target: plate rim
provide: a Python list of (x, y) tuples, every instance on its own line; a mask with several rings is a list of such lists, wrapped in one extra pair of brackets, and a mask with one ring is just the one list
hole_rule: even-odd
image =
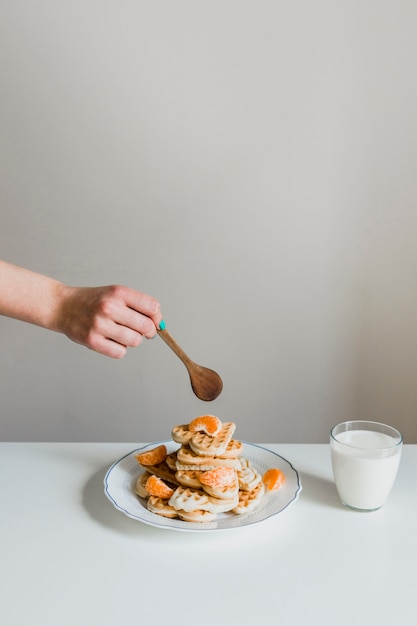
[[(201, 532), (226, 531), (235, 530), (263, 522), (263, 521), (281, 513), (297, 501), (302, 490), (302, 486), (300, 473), (289, 460), (277, 452), (263, 445), (241, 440), (242, 444), (251, 448), (255, 448), (273, 455), (277, 457), (287, 464), (294, 474), (296, 481), (296, 488), (291, 498), (283, 507), (278, 510), (274, 510), (260, 519), (251, 519), (251, 513), (243, 516), (235, 516), (238, 519), (244, 520), (244, 523), (228, 526), (217, 527), (216, 521), (207, 523), (195, 523), (165, 518), (160, 515), (161, 521), (148, 519), (141, 517), (130, 512), (116, 501), (114, 497), (109, 491), (109, 478), (116, 467), (129, 457), (152, 446), (152, 447), (164, 444), (168, 446), (179, 446), (174, 440), (168, 439), (145, 444), (131, 450), (113, 462), (106, 471), (103, 482), (105, 495), (114, 507), (122, 513), (132, 519), (153, 527), (168, 530), (187, 532)], [(138, 470), (142, 469), (138, 464)], [(179, 524), (178, 527), (175, 522)]]

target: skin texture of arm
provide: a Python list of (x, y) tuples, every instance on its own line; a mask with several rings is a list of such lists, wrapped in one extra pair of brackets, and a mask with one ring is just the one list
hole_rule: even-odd
[(154, 298), (142, 292), (120, 285), (112, 285), (100, 287), (76, 287), (68, 286), (54, 279), (0, 260), (0, 314), (22, 321), (34, 324), (47, 329), (65, 334), (68, 338), (97, 352), (113, 358), (120, 358), (124, 356), (128, 347), (137, 347), (146, 338), (152, 338), (156, 333), (162, 319), (159, 302)]

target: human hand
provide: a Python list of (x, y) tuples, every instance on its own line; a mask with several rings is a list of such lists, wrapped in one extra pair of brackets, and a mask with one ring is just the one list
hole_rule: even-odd
[(116, 285), (97, 287), (69, 287), (61, 284), (60, 304), (57, 308), (54, 325), (56, 330), (63, 333), (72, 340), (106, 356), (118, 359), (125, 355), (128, 347), (135, 347), (141, 344), (144, 338), (150, 338), (154, 337), (161, 323), (162, 319), (159, 302), (154, 298), (146, 294), (124, 286)]

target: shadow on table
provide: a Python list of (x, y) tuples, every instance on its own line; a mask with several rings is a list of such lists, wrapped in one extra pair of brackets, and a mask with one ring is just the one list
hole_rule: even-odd
[(93, 520), (111, 530), (121, 533), (125, 536), (129, 535), (137, 537), (142, 536), (146, 533), (152, 533), (155, 529), (139, 523), (116, 510), (104, 494), (104, 478), (108, 469), (108, 464), (106, 466), (94, 473), (87, 482), (84, 487), (82, 495), (84, 508)]
[(301, 497), (305, 500), (309, 500), (327, 506), (334, 508), (343, 508), (337, 493), (337, 491), (333, 481), (307, 472), (300, 471), (302, 487)]
[[(104, 490), (104, 480), (109, 464), (93, 474), (85, 484), (82, 494), (83, 507), (94, 522), (121, 536), (142, 541), (153, 540), (157, 538), (159, 546), (172, 546), (173, 531), (165, 528), (156, 528), (128, 517), (115, 508), (105, 495)], [(213, 550), (218, 541), (227, 541), (228, 550), (236, 550), (240, 555), (241, 551), (241, 543), (240, 539), (242, 535), (238, 533), (234, 534), (224, 533), (175, 532), (175, 545), (180, 547), (184, 545), (194, 545), (206, 550)], [(251, 537), (251, 545), (255, 550), (256, 542), (267, 540), (269, 533), (255, 533), (259, 525), (255, 524), (244, 529)]]

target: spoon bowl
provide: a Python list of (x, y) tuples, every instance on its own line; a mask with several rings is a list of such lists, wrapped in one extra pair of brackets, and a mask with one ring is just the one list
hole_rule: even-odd
[(162, 330), (158, 330), (158, 334), (180, 359), (187, 369), (190, 379), (192, 389), (195, 395), (200, 399), (204, 401), (211, 401), (218, 397), (222, 391), (223, 385), (221, 377), (213, 370), (202, 366), (192, 361), (166, 329)]

